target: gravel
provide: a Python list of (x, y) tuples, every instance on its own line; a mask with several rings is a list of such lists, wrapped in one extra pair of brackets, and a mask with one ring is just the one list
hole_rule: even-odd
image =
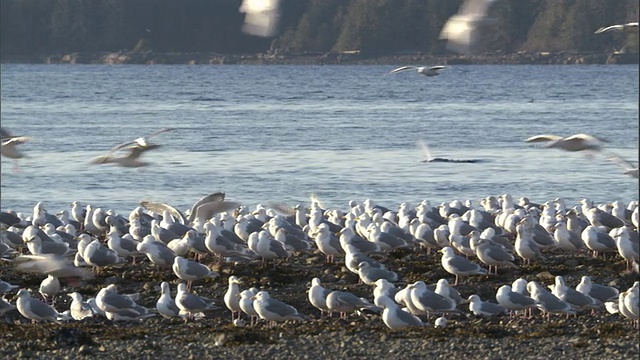
[[(350, 291), (360, 296), (371, 297), (372, 288), (362, 283), (340, 263), (326, 264), (321, 254), (302, 254), (273, 266), (262, 267), (259, 261), (248, 264), (228, 264), (218, 267), (212, 258), (203, 261), (222, 274), (219, 278), (195, 281), (193, 292), (215, 299), (221, 308), (207, 313), (206, 319), (186, 323), (180, 319), (164, 319), (159, 316), (141, 321), (115, 323), (103, 318), (86, 319), (78, 322), (32, 324), (15, 311), (8, 313), (0, 324), (0, 358), (170, 358), (245, 358), (254, 357), (274, 359), (417, 358), (545, 359), (560, 357), (571, 359), (629, 359), (639, 357), (639, 334), (628, 320), (601, 310), (597, 312), (583, 311), (573, 318), (558, 314), (545, 322), (538, 312), (532, 319), (505, 316), (486, 318), (475, 317), (461, 304), (459, 314), (448, 315), (449, 325), (443, 329), (430, 326), (394, 331), (389, 330), (377, 315), (362, 316), (354, 314), (347, 319), (321, 318), (319, 312), (308, 303), (306, 292), (313, 277), (319, 276), (326, 288)], [(637, 279), (637, 273), (626, 272), (626, 263), (618, 257), (606, 259), (592, 257), (587, 254), (566, 254), (549, 252), (545, 261), (516, 269), (500, 270), (497, 275), (467, 277), (456, 288), (465, 298), (476, 292), (484, 300), (494, 300), (497, 288), (519, 277), (538, 281), (545, 285), (552, 284), (554, 275), (563, 275), (569, 284), (575, 286), (583, 275), (590, 275), (595, 282), (613, 285), (624, 291)], [(238, 327), (230, 324), (230, 314), (223, 304), (222, 299), (229, 275), (237, 275), (242, 280), (241, 289), (255, 286), (269, 291), (271, 296), (291, 304), (313, 319), (307, 322), (283, 323), (270, 328), (263, 322), (254, 327)], [(101, 270), (99, 275), (78, 287), (71, 287), (62, 279), (65, 288), (56, 300), (56, 309), (67, 310), (71, 300), (65, 294), (76, 290), (86, 298), (94, 295), (107, 283), (117, 284), (120, 293), (141, 292), (140, 304), (153, 309), (160, 293), (159, 282), (170, 281), (174, 296), (177, 281), (170, 270), (159, 270), (145, 261)], [(440, 278), (454, 279), (440, 267), (440, 256), (422, 251), (396, 250), (382, 260), (402, 277), (399, 286), (419, 280), (434, 284)], [(0, 279), (31, 289), (35, 295), (43, 276), (17, 273), (10, 263), (1, 263)]]

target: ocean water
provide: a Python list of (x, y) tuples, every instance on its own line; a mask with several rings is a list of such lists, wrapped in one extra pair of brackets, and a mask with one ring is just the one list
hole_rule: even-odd
[[(638, 200), (638, 180), (622, 174), (622, 168), (606, 158), (608, 154), (571, 153), (522, 142), (532, 135), (589, 133), (607, 140), (607, 150), (637, 163), (638, 156), (638, 66), (451, 66), (439, 76), (429, 78), (410, 72), (385, 76), (394, 66), (312, 66), (30, 65), (2, 64), (1, 69), (1, 125), (17, 135), (32, 136), (32, 141), (20, 147), (29, 156), (17, 162), (2, 157), (1, 208), (27, 212), (40, 200), (50, 212), (67, 209), (73, 200), (127, 213), (142, 200), (162, 201), (185, 209), (202, 196), (215, 191), (225, 191), (228, 198), (250, 206), (272, 202), (289, 204), (306, 203), (314, 193), (325, 206), (346, 208), (348, 200), (371, 200), (392, 207), (404, 202), (415, 204), (426, 198), (434, 204), (457, 199), (478, 201), (484, 197), (506, 193), (540, 202), (562, 197), (571, 205), (584, 198), (599, 202)], [(88, 165), (89, 160), (114, 146), (165, 127), (177, 129), (152, 139), (163, 146), (143, 156), (154, 165), (141, 169)], [(416, 146), (418, 139), (428, 143), (433, 156), (455, 159), (483, 159), (480, 163), (421, 163), (422, 153)]]

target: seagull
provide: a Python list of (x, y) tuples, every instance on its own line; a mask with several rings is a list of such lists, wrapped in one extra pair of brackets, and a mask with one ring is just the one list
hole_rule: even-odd
[(444, 253), (441, 259), (441, 263), (444, 269), (451, 274), (455, 275), (455, 280), (454, 285), (457, 285), (459, 277), (471, 275), (484, 275), (488, 273), (487, 269), (483, 268), (479, 265), (470, 261), (465, 258), (455, 254), (453, 248), (449, 247), (446, 247), (438, 251)]
[(179, 309), (188, 315), (185, 318), (185, 323), (189, 318), (193, 318), (197, 314), (202, 312), (206, 310), (216, 309), (215, 304), (209, 300), (194, 294), (188, 292), (187, 288), (185, 283), (178, 284), (177, 293), (175, 300), (175, 303)]
[[(172, 128), (166, 128), (157, 131), (145, 136), (136, 139), (132, 141), (117, 145), (110, 150), (108, 154), (99, 156), (94, 158), (90, 161), (90, 164), (107, 164), (112, 163), (124, 167), (142, 167), (150, 165), (151, 163), (139, 161), (140, 156), (147, 151), (159, 148), (162, 145), (151, 143), (149, 142), (149, 138), (161, 134), (165, 132), (175, 130)], [(126, 156), (116, 157), (113, 154), (125, 148), (129, 151)]]
[(609, 31), (614, 31), (625, 32), (638, 31), (639, 23), (637, 22), (628, 22), (630, 23), (622, 24), (618, 24), (605, 27), (601, 27), (594, 32), (594, 34), (600, 34)]
[(18, 285), (13, 285), (7, 282), (0, 280), (0, 295), (2, 295), (19, 287)]
[(47, 302), (50, 297), (52, 300), (52, 304), (55, 304), (55, 296), (61, 291), (61, 286), (60, 282), (56, 276), (48, 275), (41, 283), (39, 288), (39, 292), (45, 301)]
[(93, 317), (93, 311), (91, 307), (87, 302), (83, 302), (80, 294), (76, 292), (73, 292), (67, 295), (72, 298), (72, 302), (70, 306), (70, 314), (73, 319), (78, 321), (89, 317)]
[(108, 319), (113, 320), (131, 320), (147, 318), (155, 314), (150, 313), (148, 309), (138, 304), (129, 296), (124, 295), (117, 293), (116, 285), (109, 285), (106, 287), (101, 289), (96, 296), (96, 304), (100, 310), (104, 311)]
[(294, 307), (276, 299), (270, 297), (267, 291), (260, 291), (255, 295), (253, 297), (254, 301), (253, 305), (256, 312), (258, 313), (259, 317), (267, 321), (271, 322), (272, 326), (276, 322), (291, 320), (300, 320), (302, 321), (307, 319), (305, 315), (300, 314)]
[[(24, 136), (13, 136), (9, 131), (4, 128), (0, 127), (0, 155), (9, 158), (17, 160), (26, 156), (20, 150), (16, 147), (32, 139)], [(17, 161), (14, 165), (14, 169), (18, 170), (17, 169)]]
[(555, 135), (538, 135), (527, 138), (524, 142), (544, 142), (546, 143), (545, 147), (550, 148), (557, 148), (573, 152), (588, 150), (598, 151), (602, 149), (602, 143), (606, 143), (607, 141), (588, 134), (581, 133), (566, 137)]
[(263, 37), (270, 37), (277, 34), (280, 15), (280, 11), (279, 6), (280, 0), (243, 0), (238, 12), (245, 13), (244, 23), (242, 29), (243, 32), (247, 34)]
[(350, 292), (338, 291), (333, 291), (326, 296), (326, 307), (332, 312), (339, 312), (341, 317), (342, 318), (346, 318), (347, 314), (357, 310), (368, 309), (374, 311), (379, 310), (379, 308), (373, 304), (362, 298), (360, 298)]
[(179, 256), (175, 256), (172, 268), (176, 276), (182, 280), (187, 281), (187, 288), (190, 289), (192, 281), (201, 279), (207, 277), (215, 278), (219, 276), (219, 273), (213, 271), (205, 265), (195, 261), (191, 260)]
[(618, 155), (614, 155), (610, 157), (609, 158), (609, 159), (617, 164), (621, 167), (622, 167), (624, 171), (623, 173), (630, 176), (635, 178), (639, 178), (639, 169), (637, 163), (635, 166), (629, 162), (623, 159), (619, 156)]
[(168, 282), (162, 282), (160, 286), (161, 290), (161, 294), (160, 298), (156, 301), (156, 309), (160, 315), (167, 319), (181, 315), (180, 314), (180, 310), (175, 303), (174, 299), (171, 298), (170, 287)]
[(440, 71), (446, 68), (446, 66), (435, 66), (429, 67), (423, 66), (419, 67), (415, 66), (404, 66), (397, 68), (387, 74), (392, 74), (410, 70), (415, 70), (419, 74), (429, 77), (440, 75)]
[(491, 316), (504, 314), (506, 312), (506, 308), (498, 304), (482, 301), (478, 295), (474, 294), (468, 297), (469, 309), (474, 315), (478, 316)]
[(368, 285), (374, 285), (375, 282), (380, 279), (384, 279), (390, 282), (394, 282), (398, 281), (398, 276), (395, 272), (382, 268), (376, 268), (372, 266), (367, 262), (363, 261), (358, 264), (358, 273), (360, 280), (364, 283)]
[(237, 314), (239, 320), (241, 315), (240, 300), (240, 292), (238, 284), (240, 283), (239, 279), (235, 276), (230, 276), (228, 280), (228, 288), (224, 296), (224, 302), (226, 306), (231, 312), (232, 323), (235, 319), (235, 314)]
[(243, 290), (239, 295), (240, 299), (239, 306), (243, 312), (250, 316), (250, 325), (253, 326), (259, 317), (258, 313), (255, 310), (252, 297), (256, 295), (257, 291), (255, 293), (251, 289), (247, 290)]
[(468, 53), (473, 51), (480, 37), (479, 32), (479, 26), (492, 22), (487, 16), (490, 6), (496, 0), (466, 0), (462, 5), (456, 14), (448, 19), (441, 31), (440, 38), (447, 40), (447, 49), (459, 53)]
[(311, 304), (315, 307), (321, 311), (321, 316), (325, 313), (332, 314), (326, 304), (326, 299), (331, 291), (323, 287), (319, 278), (312, 278), (312, 285), (308, 291), (308, 299)]
[(379, 306), (383, 308), (382, 317), (383, 321), (387, 327), (393, 330), (401, 329), (410, 326), (424, 326), (424, 323), (416, 316), (403, 310), (390, 298), (386, 296), (381, 296), (378, 300)]
[(537, 306), (536, 301), (529, 297), (520, 293), (511, 290), (511, 286), (507, 285), (502, 285), (498, 290), (496, 294), (496, 301), (503, 307), (509, 310), (514, 311), (518, 311), (533, 308)]
[(530, 281), (527, 285), (527, 289), (531, 294), (531, 298), (537, 302), (537, 307), (547, 315), (548, 319), (551, 313), (556, 313), (575, 314), (575, 309), (568, 303), (562, 300), (544, 288), (538, 283), (535, 281)]
[(16, 304), (18, 311), (25, 317), (33, 321), (61, 321), (63, 316), (52, 307), (37, 299), (31, 297), (29, 291), (26, 289), (20, 289), (16, 296), (18, 298)]

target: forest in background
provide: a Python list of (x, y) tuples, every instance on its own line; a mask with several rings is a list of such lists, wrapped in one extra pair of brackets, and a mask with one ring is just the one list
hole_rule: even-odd
[[(0, 0), (0, 55), (6, 56), (80, 52), (154, 51), (159, 52), (211, 52), (226, 54), (275, 52), (289, 54), (340, 52), (357, 50), (366, 55), (382, 55), (407, 53), (438, 54), (445, 52), (444, 43), (438, 40), (440, 30), (448, 18), (456, 12), (463, 0), (281, 0), (282, 10), (278, 36), (263, 38), (247, 35), (241, 32), (244, 15), (238, 11), (242, 0)], [(522, 51), (539, 52), (573, 51), (578, 52), (603, 52), (624, 48), (628, 51), (638, 51), (638, 32), (630, 34), (615, 32), (594, 35), (594, 31), (602, 26), (639, 21), (639, 0), (496, 0), (489, 14), (496, 20), (485, 32), (483, 46), (487, 51), (510, 53)]]

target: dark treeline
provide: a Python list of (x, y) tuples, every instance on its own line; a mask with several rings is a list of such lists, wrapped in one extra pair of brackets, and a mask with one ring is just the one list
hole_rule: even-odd
[[(279, 35), (274, 38), (261, 38), (245, 35), (240, 31), (244, 15), (238, 12), (241, 0), (0, 0), (0, 51), (3, 56), (78, 52), (147, 50), (170, 52), (260, 53), (270, 51), (294, 53), (318, 53), (357, 50), (370, 54), (391, 54), (407, 52), (442, 53), (444, 46), (438, 39), (439, 32), (447, 19), (456, 12), (463, 0), (283, 0)], [(523, 51), (607, 51), (620, 48), (637, 49), (637, 34), (609, 33), (593, 35), (598, 27), (639, 20), (639, 0), (497, 0), (490, 13), (497, 20), (488, 30), (484, 40), (486, 50), (510, 52)]]

